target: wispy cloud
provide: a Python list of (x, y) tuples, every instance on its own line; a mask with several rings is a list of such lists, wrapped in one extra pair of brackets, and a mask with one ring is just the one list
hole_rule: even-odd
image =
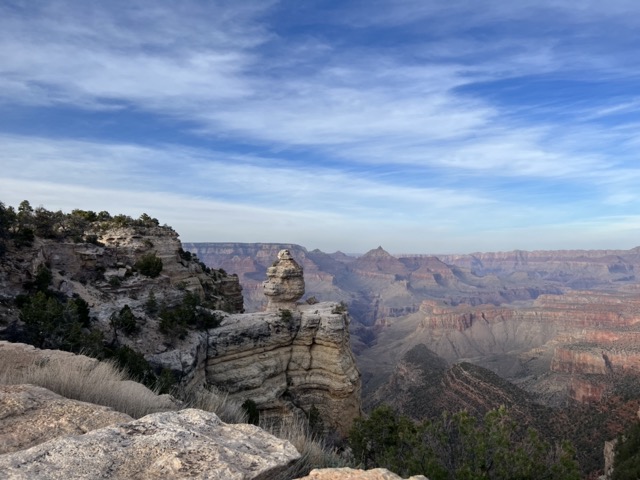
[[(4, 201), (15, 202), (29, 197), (58, 208), (76, 208), (79, 202), (132, 214), (140, 207), (179, 227), (189, 239), (219, 239), (218, 232), (258, 240), (315, 239), (339, 249), (344, 238), (392, 242), (408, 252), (420, 244), (411, 237), (449, 237), (442, 245), (469, 251), (482, 238), (505, 244), (571, 236), (570, 226), (603, 225), (614, 216), (628, 223), (640, 203), (636, 186), (640, 178), (636, 152), (639, 145), (636, 83), (639, 63), (631, 35), (640, 25), (640, 8), (630, 1), (576, 3), (562, 0), (473, 3), (373, 0), (366, 5), (351, 1), (320, 12), (315, 3), (249, 1), (102, 3), (67, 0), (21, 2), (11, 0), (0, 5), (0, 180)], [(134, 115), (150, 124), (141, 138), (125, 131)], [(72, 126), (85, 122), (81, 141)], [(595, 240), (597, 228), (583, 227)], [(202, 219), (216, 218), (217, 230)], [(122, 128), (106, 129), (102, 121), (111, 123)], [(610, 234), (623, 230), (617, 222)]]

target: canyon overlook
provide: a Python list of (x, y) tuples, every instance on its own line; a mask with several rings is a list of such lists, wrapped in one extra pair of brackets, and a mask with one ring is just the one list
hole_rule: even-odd
[[(265, 301), (259, 297), (261, 282), (269, 266), (266, 260), (281, 248), (288, 248), (305, 269), (306, 292), (321, 301), (332, 299), (347, 303), (351, 317), (352, 345), (363, 380), (363, 402), (366, 410), (385, 402), (416, 419), (437, 414), (443, 409), (464, 408), (479, 414), (500, 404), (509, 405), (517, 418), (535, 425), (541, 417), (556, 425), (543, 422), (539, 427), (552, 435), (568, 435), (581, 448), (584, 469), (597, 468), (602, 462), (602, 444), (615, 436), (627, 422), (633, 421), (640, 399), (636, 387), (640, 373), (640, 284), (636, 274), (640, 268), (640, 248), (622, 250), (505, 252), (464, 255), (392, 255), (380, 247), (358, 256), (323, 252), (289, 244), (185, 243), (184, 248), (198, 254), (205, 263), (238, 272), (248, 309), (264, 309)], [(592, 427), (580, 426), (580, 418), (600, 418)], [(432, 352), (416, 363), (415, 359), (421, 346)]]
[(260, 282), (268, 268), (267, 259), (280, 247), (289, 249), (304, 267), (308, 293), (319, 299), (343, 300), (350, 306), (353, 346), (364, 380), (364, 391), (371, 393), (391, 372), (404, 353), (422, 343), (448, 362), (466, 360), (488, 368), (540, 396), (541, 401), (562, 404), (568, 398), (593, 398), (572, 395), (571, 375), (617, 372), (639, 372), (636, 337), (640, 334), (640, 286), (636, 277), (640, 262), (640, 247), (629, 250), (504, 252), (463, 255), (392, 255), (379, 247), (359, 256), (349, 256), (339, 252), (329, 254), (295, 245), (210, 243), (183, 246), (196, 254), (207, 263), (237, 272), (245, 293), (245, 304), (250, 308), (264, 308), (264, 301), (259, 298)]
[[(222, 270), (210, 269), (182, 248), (177, 233), (170, 228), (153, 225), (97, 227), (95, 243), (78, 242), (36, 237), (32, 245), (9, 251), (0, 258), (0, 285), (3, 297), (0, 303), (0, 336), (16, 341), (21, 339), (19, 311), (12, 307), (12, 299), (25, 292), (25, 285), (32, 285), (38, 273), (44, 268), (51, 273), (49, 289), (67, 298), (79, 298), (87, 302), (93, 328), (98, 328), (107, 344), (130, 348), (142, 355), (157, 372), (169, 372), (184, 388), (213, 387), (226, 391), (232, 400), (253, 400), (265, 419), (309, 414), (312, 407), (317, 410), (326, 429), (345, 435), (355, 417), (360, 414), (360, 377), (350, 346), (349, 315), (337, 302), (297, 303), (305, 291), (304, 272), (287, 251), (272, 256), (273, 269), (263, 289), (272, 303), (268, 311), (244, 313), (242, 291), (236, 275), (229, 275)], [(148, 307), (152, 303), (167, 311), (183, 307), (187, 293), (196, 296), (198, 304), (193, 311), (195, 315), (204, 314), (220, 323), (216, 328), (180, 328), (172, 334), (161, 331), (163, 319)], [(144, 276), (135, 268), (146, 255), (161, 258), (162, 272), (154, 277)], [(130, 312), (135, 322), (135, 333), (124, 334), (113, 321), (124, 311)]]
[[(319, 416), (323, 430), (344, 436), (363, 409), (386, 403), (417, 420), (439, 415), (444, 410), (464, 409), (478, 415), (505, 404), (520, 423), (535, 425), (552, 439), (569, 435), (576, 443), (588, 439), (589, 445), (580, 445), (586, 470), (593, 471), (594, 451), (620, 431), (619, 424), (599, 417), (596, 433), (575, 425), (576, 411), (588, 418), (594, 412), (608, 412), (622, 423), (637, 408), (640, 397), (636, 387), (640, 363), (636, 345), (640, 335), (639, 285), (634, 274), (640, 266), (637, 249), (617, 252), (515, 252), (466, 256), (392, 255), (380, 247), (360, 256), (310, 251), (295, 245), (257, 244), (181, 244), (175, 231), (144, 218), (137, 220), (92, 222), (81, 239), (54, 233), (20, 246), (10, 243), (0, 259), (0, 337), (16, 342), (27, 340), (41, 348), (73, 347), (81, 339), (90, 348), (99, 342), (102, 355), (139, 355), (159, 379), (171, 378), (186, 390), (217, 388), (239, 403), (252, 400), (264, 421)], [(39, 301), (39, 308), (73, 321), (84, 310), (86, 318), (67, 332), (58, 329), (43, 337), (33, 326), (33, 302)]]

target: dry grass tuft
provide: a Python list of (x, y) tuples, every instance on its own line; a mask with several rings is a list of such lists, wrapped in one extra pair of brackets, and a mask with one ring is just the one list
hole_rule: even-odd
[(64, 397), (99, 405), (107, 406), (136, 418), (160, 411), (174, 410), (178, 407), (166, 396), (160, 396), (139, 383), (127, 379), (127, 375), (112, 362), (108, 361), (98, 362), (87, 362), (83, 364), (65, 362), (58, 360), (37, 362), (22, 370), (11, 370), (7, 368), (0, 372), (0, 384), (34, 384), (48, 389)]
[(288, 468), (273, 480), (286, 480), (306, 476), (312, 469), (323, 468), (336, 468), (353, 466), (350, 462), (327, 445), (325, 441), (310, 432), (306, 418), (293, 416), (278, 422), (262, 422), (260, 427), (279, 438), (287, 440), (293, 444), (301, 455), (301, 458), (288, 467)]
[(248, 419), (248, 415), (239, 402), (229, 398), (227, 393), (219, 390), (212, 386), (206, 388), (202, 387), (191, 389), (181, 396), (185, 402), (185, 408), (194, 408), (215, 413), (223, 422), (232, 424), (243, 423), (247, 423)]

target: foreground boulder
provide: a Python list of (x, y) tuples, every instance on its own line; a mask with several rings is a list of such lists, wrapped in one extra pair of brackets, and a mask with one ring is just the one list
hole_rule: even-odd
[(0, 471), (6, 479), (62, 479), (67, 480), (97, 478), (124, 479), (218, 479), (223, 480), (246, 479), (269, 479), (281, 472), (289, 464), (301, 456), (290, 443), (276, 438), (257, 427), (245, 424), (229, 425), (222, 422), (215, 414), (193, 409), (152, 414), (135, 421), (118, 424), (77, 436), (58, 438), (26, 450), (0, 456)]
[[(332, 468), (330, 469), (320, 469), (312, 470), (309, 475), (297, 480), (403, 480), (401, 477), (391, 472), (386, 469), (380, 468), (369, 470), (363, 470), (348, 468)], [(407, 480), (429, 480), (422, 475), (410, 476)]]
[(79, 435), (117, 423), (127, 422), (133, 420), (130, 416), (105, 407), (64, 398), (44, 388), (32, 385), (0, 385), (0, 454), (10, 453), (28, 448), (61, 436)]

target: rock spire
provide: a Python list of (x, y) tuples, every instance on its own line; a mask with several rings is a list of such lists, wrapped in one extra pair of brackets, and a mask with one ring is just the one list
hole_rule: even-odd
[(294, 310), (296, 307), (296, 303), (304, 294), (305, 290), (305, 286), (302, 267), (293, 259), (289, 250), (285, 249), (278, 252), (278, 257), (272, 266), (267, 269), (267, 280), (263, 283), (264, 293), (268, 298), (267, 311), (276, 311), (282, 309)]

